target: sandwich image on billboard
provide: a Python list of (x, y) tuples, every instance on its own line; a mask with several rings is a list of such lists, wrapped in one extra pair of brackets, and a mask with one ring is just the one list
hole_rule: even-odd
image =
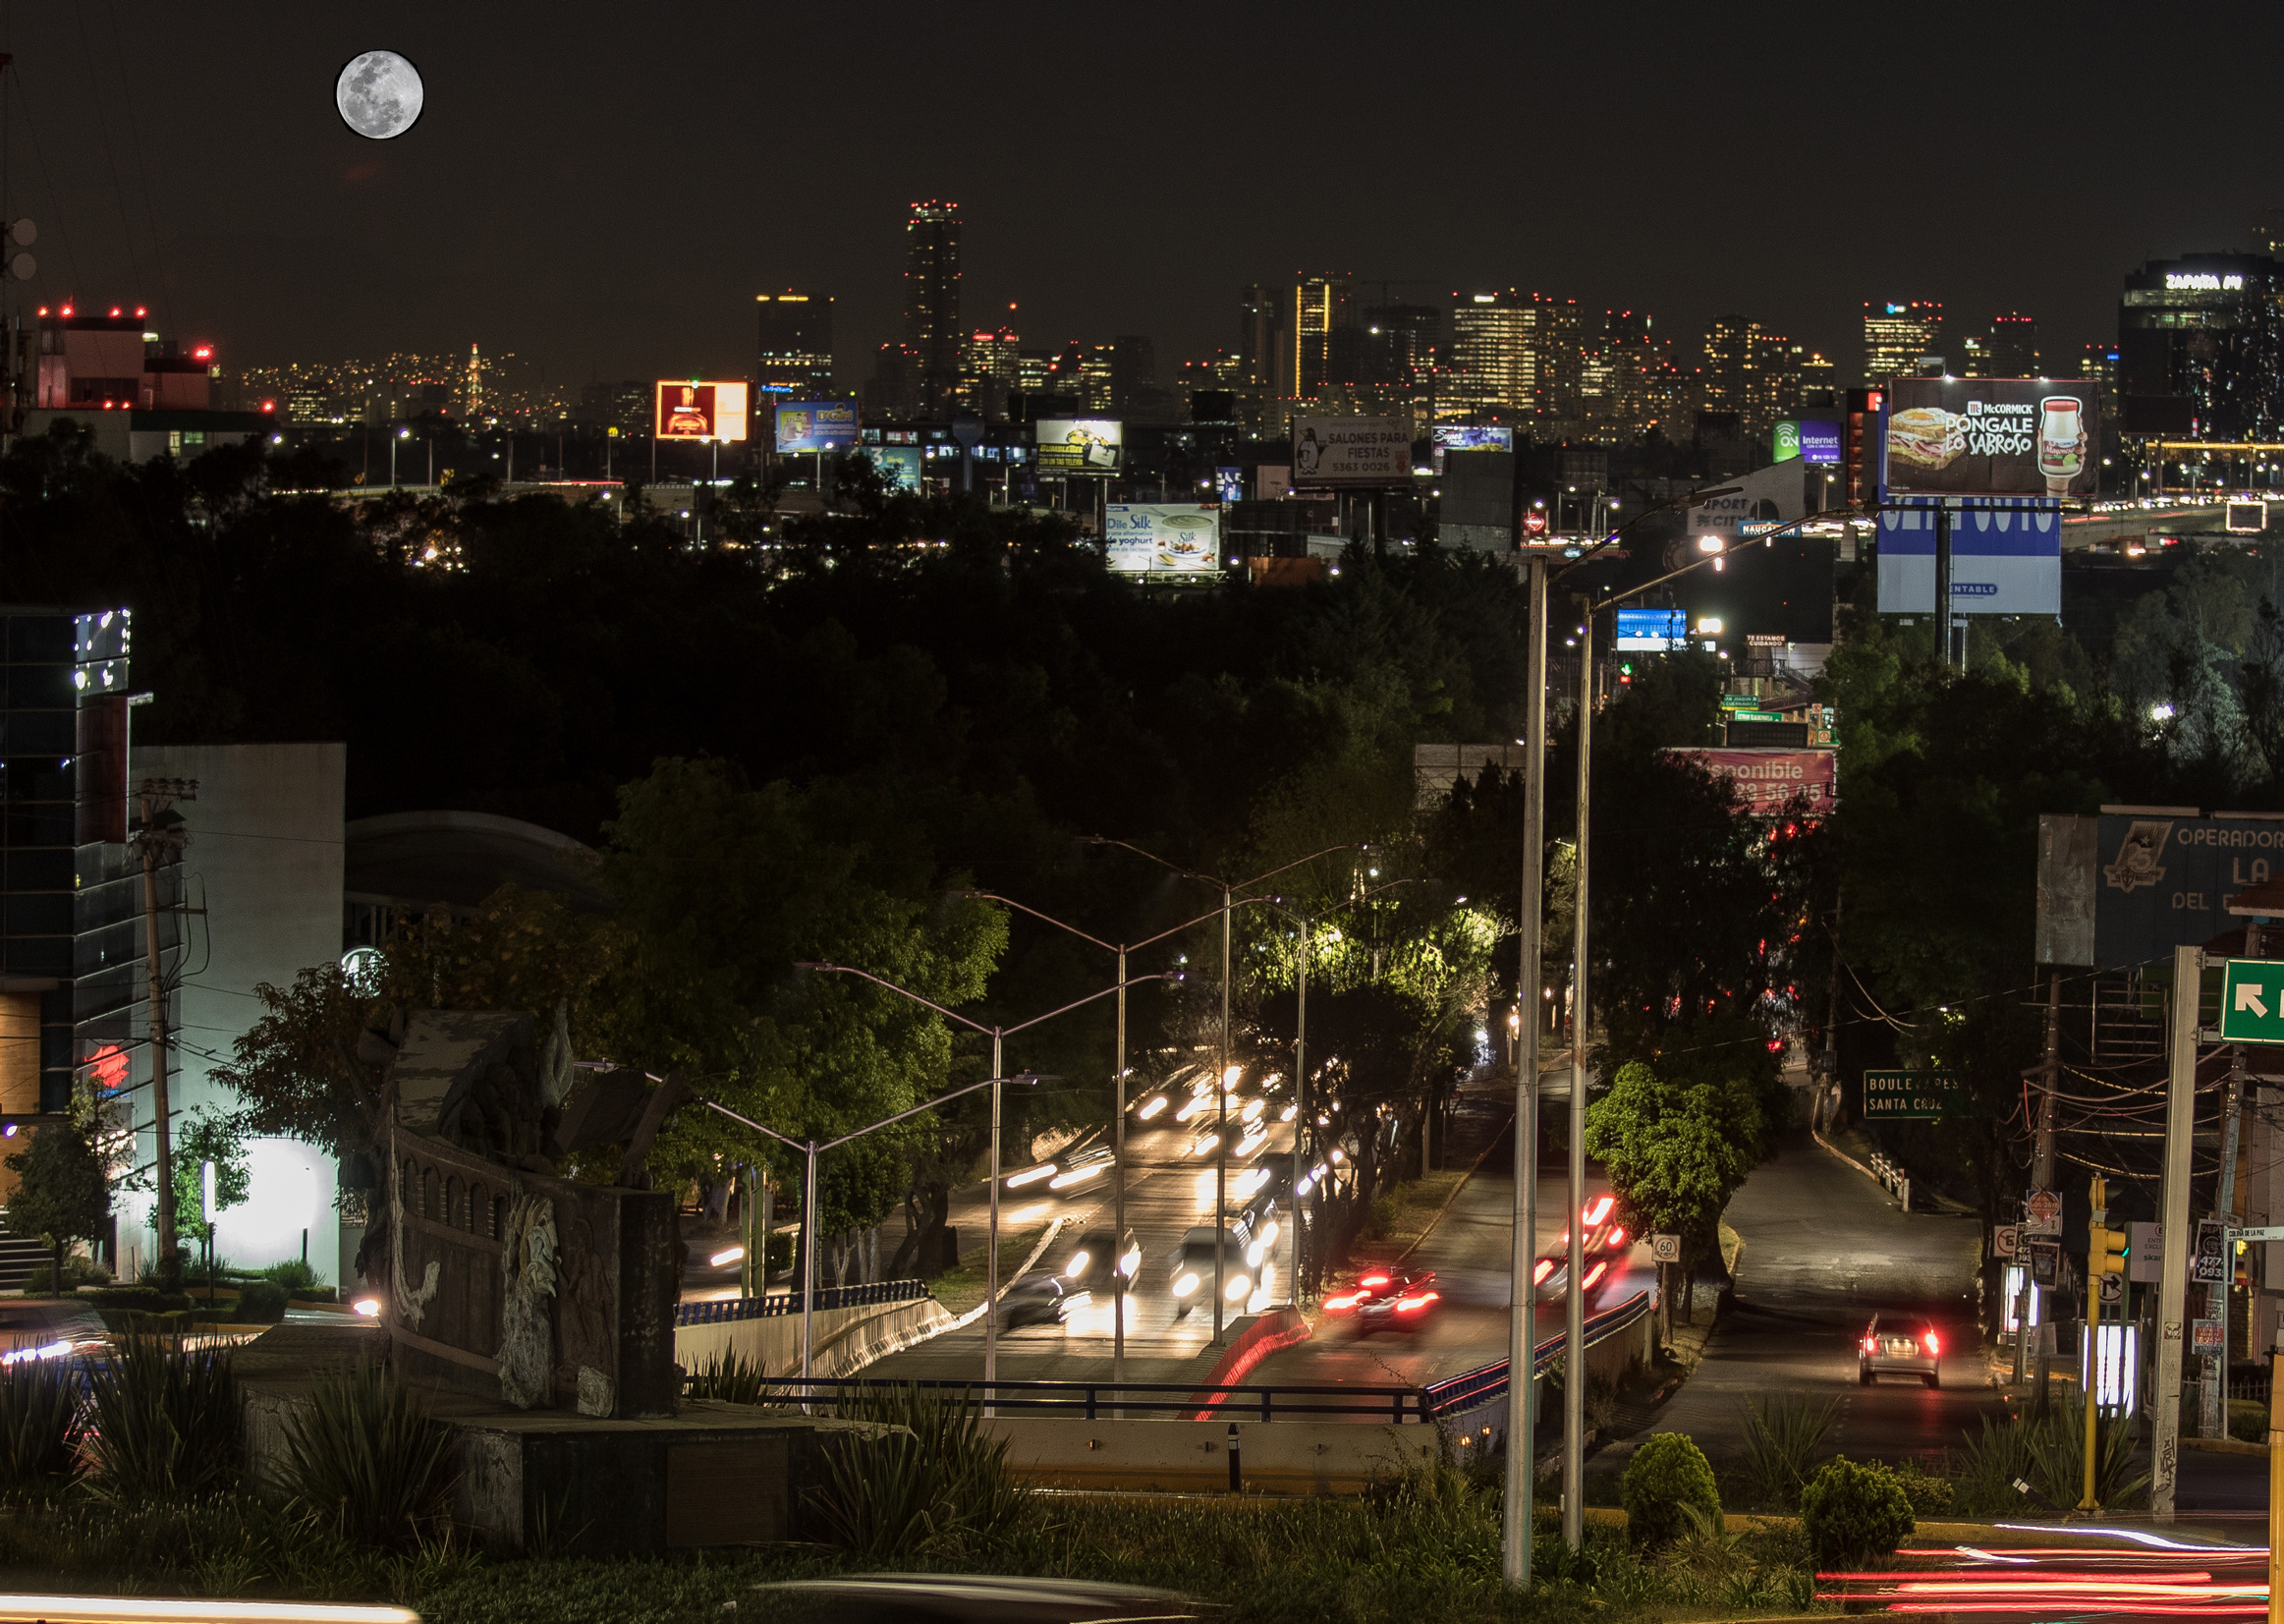
[(1219, 511), (1211, 506), (1193, 504), (1111, 504), (1104, 509), (1104, 536), (1107, 565), (1113, 572), (1128, 575), (1195, 575), (1219, 569)]
[(775, 447), (779, 453), (809, 452), (843, 449), (858, 444), (859, 430), (858, 403), (853, 398), (780, 403), (775, 409)]
[(1342, 418), (1296, 418), (1290, 420), (1294, 450), (1293, 480), (1295, 488), (1319, 488), (1333, 486), (1389, 486), (1409, 484), (1412, 475), (1412, 435), (1406, 419), (1346, 417)]
[(2093, 496), (2096, 482), (2095, 449), (2099, 444), (2098, 396), (2095, 384), (2046, 379), (1944, 378), (1896, 378), (1888, 404), (1886, 486), (1891, 495), (1999, 495), (2066, 498)]
[(705, 382), (706, 381), (659, 381), (656, 385), (654, 430), (657, 439), (742, 442), (748, 438), (749, 385), (746, 381)]
[(1116, 420), (1038, 419), (1034, 425), (1038, 471), (1051, 474), (1113, 474), (1123, 467), (1123, 422)]

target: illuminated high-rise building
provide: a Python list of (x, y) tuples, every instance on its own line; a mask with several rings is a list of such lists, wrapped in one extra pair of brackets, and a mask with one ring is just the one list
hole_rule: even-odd
[(1759, 323), (1743, 315), (1716, 316), (1706, 329), (1699, 408), (1708, 412), (1737, 414), (1741, 423), (1751, 431), (1760, 403), (1761, 328)]
[(1922, 358), (1941, 354), (1943, 313), (1940, 302), (1867, 303), (1864, 307), (1864, 340), (1866, 351), (1866, 378), (1876, 385), (1916, 373)]
[(782, 293), (757, 295), (758, 338), (755, 383), (761, 392), (788, 399), (817, 399), (832, 393), (832, 297), (790, 290)]
[(964, 345), (960, 395), (962, 403), (990, 420), (1001, 420), (1006, 416), (1009, 394), (1023, 387), (1021, 337), (1011, 324), (1018, 308), (1011, 302), (1008, 308), (1009, 323), (996, 330), (976, 329)]
[(1358, 361), (1351, 285), (1346, 276), (1302, 276), (1297, 280), (1293, 298), (1294, 316), (1289, 334), (1294, 356), (1295, 394), (1304, 397), (1319, 395), (1329, 385), (1355, 384)]
[(1989, 377), (2034, 378), (2045, 374), (2040, 359), (2035, 318), (2016, 311), (1992, 317), (1986, 352)]
[(905, 347), (919, 359), (919, 408), (924, 416), (947, 410), (957, 390), (963, 345), (967, 335), (961, 324), (960, 220), (957, 203), (932, 200), (912, 205), (907, 224), (907, 262), (904, 274)]
[(1443, 397), (1448, 404), (1467, 411), (1500, 411), (1517, 415), (1533, 413), (1537, 405), (1539, 310), (1531, 298), (1511, 290), (1463, 296), (1455, 305), (1451, 316), (1453, 377)]
[(2177, 259), (2152, 260), (2126, 276), (2118, 316), (2119, 374), (2128, 432), (2158, 431), (2206, 440), (2274, 440), (2284, 435), (2284, 263), (2265, 254), (2202, 253)]

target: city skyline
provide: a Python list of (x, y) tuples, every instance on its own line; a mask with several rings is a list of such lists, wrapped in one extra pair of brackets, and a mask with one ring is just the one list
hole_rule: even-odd
[[(1900, 293), (1973, 317), (2031, 310), (2054, 356), (2113, 337), (2117, 279), (2145, 258), (2245, 248), (2269, 199), (2245, 190), (2284, 145), (2229, 88), (2279, 25), (2246, 9), (2243, 49), (2218, 65), (2199, 58), (2209, 142), (2230, 164), (2183, 170), (2120, 129), (2088, 125), (2083, 159), (2055, 168), (2040, 140), (1924, 72), (1929, 51), (1843, 18), (1769, 54), (1700, 20), (1668, 25), (1649, 58), (1627, 50), (1623, 96), (1553, 74), (1526, 105), (1494, 91), (1489, 68), (1526, 36), (1516, 20), (1462, 19), (1413, 64), (1440, 84), (1430, 139), (1341, 141), (1307, 108), (1373, 104), (1407, 70), (1356, 45), (1361, 12), (1299, 34), (1245, 17), (1215, 22), (1233, 61), (1276, 51), (1280, 80), (1212, 120), (1164, 124), (1082, 184), (1052, 172), (1054, 138), (1028, 135), (977, 111), (1060, 69), (1142, 84), (1170, 61), (1165, 28), (1138, 38), (1114, 20), (993, 28), (913, 19), (847, 69), (829, 20), (712, 14), (706, 51), (638, 33), (600, 60), (582, 43), (610, 14), (572, 6), (544, 38), (488, 15), (443, 21), (350, 10), (250, 50), (156, 10), (134, 20), (139, 50), (95, 61), (60, 11), (15, 18), (13, 211), (41, 220), (41, 271), (20, 296), (144, 302), (238, 364), (483, 346), (517, 353), (564, 383), (752, 365), (753, 295), (769, 288), (813, 287), (834, 295), (841, 368), (905, 333), (901, 239), (911, 203), (935, 196), (960, 201), (966, 309), (1021, 308), (1027, 339), (1048, 345), (1148, 333), (1167, 364), (1234, 346), (1236, 289), (1327, 265), (1413, 296), (1474, 288), (1535, 288), (1591, 308), (1649, 310), (1677, 336), (1737, 310), (1857, 370), (1856, 309)], [(341, 127), (326, 90), (342, 60), (379, 42), (406, 52), (429, 84), (421, 122), (398, 141), (363, 141)], [(701, 157), (637, 114), (651, 104), (729, 107), (736, 67), (755, 53), (810, 65), (774, 82), (758, 118), (723, 126)], [(1881, 143), (1966, 120), (1988, 132), (1974, 160), (1940, 168), (1889, 201)], [(2056, 37), (2001, 18), (1988, 50), (2035, 52), (2070, 84), (2126, 50), (2123, 34), (2089, 27)], [(1722, 162), (1700, 158), (1691, 78), (1747, 71), (1802, 89), (1727, 112)], [(1585, 64), (1618, 49), (1596, 23), (1558, 18), (1530, 24), (1533, 56)], [(2132, 41), (2141, 70), (2161, 76), (2185, 45)], [(231, 165), (170, 162), (186, 147), (244, 154)], [(1330, 182), (1309, 151), (1342, 148)], [(860, 78), (883, 92), (851, 111)]]

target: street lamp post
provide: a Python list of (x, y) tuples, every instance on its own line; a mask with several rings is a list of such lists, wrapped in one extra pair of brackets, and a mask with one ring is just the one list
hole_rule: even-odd
[(1112, 1385), (1124, 1384), (1126, 1278), (1121, 1263), (1127, 1229), (1125, 1217), (1126, 1176), (1126, 1077), (1128, 955), (1188, 929), (1215, 916), (1211, 912), (1135, 943), (1111, 944), (1029, 906), (994, 892), (961, 891), (952, 894), (968, 899), (997, 902), (1031, 916), (1117, 955), (1116, 1050), (1114, 1060), (1113, 1260), (1112, 1271), (1114, 1333)]
[(1525, 1589), (1531, 1582), (1534, 1475), (1535, 1225), (1538, 1069), (1540, 1027), (1533, 993), (1541, 981), (1546, 627), (1546, 560), (1536, 553), (1529, 558), (1525, 788), (1518, 1004), (1511, 1030), (1521, 1040), (1516, 1079), (1514, 1197), (1503, 1539), (1503, 1577), (1510, 1588)]
[[(796, 968), (824, 973), (855, 975), (992, 1038), (990, 1173), (985, 1314), (985, 1381), (987, 1395), (996, 1378), (997, 1308), (999, 1266), (998, 1238), (1001, 1186), (1000, 1138), (1002, 1119), (1002, 1052), (1004, 1038), (1106, 996), (1121, 994), (1132, 982), (1122, 978), (1118, 983), (1026, 1021), (1009, 1026), (985, 1026), (904, 987), (857, 968), (822, 962), (798, 962)], [(1172, 979), (1166, 973), (1133, 979), (1137, 981)], [(996, 1412), (987, 1397), (984, 1413), (988, 1417)]]
[(1234, 882), (1190, 870), (1129, 842), (1091, 835), (1091, 844), (1116, 846), (1146, 858), (1178, 874), (1218, 887), (1222, 892), (1222, 967), (1220, 1055), (1216, 1078), (1218, 1097), (1217, 1143), (1215, 1148), (1215, 1243), (1213, 1346), (1221, 1344), (1224, 1329), (1225, 1286), (1226, 1173), (1228, 1154), (1227, 1110), (1231, 1039), (1230, 985), (1231, 960), (1231, 918), (1235, 892), (1338, 852), (1366, 850), (1368, 842), (1345, 843), (1329, 847), (1247, 880)]

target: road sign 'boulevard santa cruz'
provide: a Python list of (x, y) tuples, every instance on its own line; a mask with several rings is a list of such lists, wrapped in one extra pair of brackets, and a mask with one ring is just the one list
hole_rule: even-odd
[(2231, 960), (2226, 963), (2220, 1018), (2220, 1036), (2223, 1041), (2284, 1044), (2284, 961)]

